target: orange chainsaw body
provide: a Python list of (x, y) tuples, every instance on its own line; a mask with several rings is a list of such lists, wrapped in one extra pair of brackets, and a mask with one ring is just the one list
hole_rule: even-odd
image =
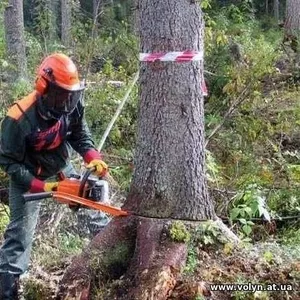
[(58, 186), (56, 191), (31, 194), (26, 193), (23, 196), (26, 201), (32, 201), (44, 199), (50, 197), (61, 203), (69, 205), (71, 207), (83, 207), (101, 211), (108, 213), (114, 216), (127, 216), (131, 214), (127, 211), (123, 211), (123, 210), (117, 207), (112, 206), (102, 202), (98, 202), (94, 199), (92, 199), (88, 196), (90, 189), (87, 179), (90, 173), (86, 173), (87, 176), (83, 176), (83, 179), (79, 179), (74, 177), (69, 178), (61, 177), (61, 181), (58, 182)]
[[(66, 193), (72, 195), (78, 196), (79, 194), (80, 186), (81, 182), (75, 178), (66, 178), (61, 181), (59, 181), (57, 189), (57, 192)], [(82, 194), (85, 194), (87, 187), (88, 187), (86, 183), (83, 191), (84, 193)]]

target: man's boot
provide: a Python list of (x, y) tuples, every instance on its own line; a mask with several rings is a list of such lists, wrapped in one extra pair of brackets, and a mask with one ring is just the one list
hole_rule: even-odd
[(1, 273), (0, 276), (0, 299), (3, 300), (18, 300), (18, 276), (13, 274), (7, 273)]

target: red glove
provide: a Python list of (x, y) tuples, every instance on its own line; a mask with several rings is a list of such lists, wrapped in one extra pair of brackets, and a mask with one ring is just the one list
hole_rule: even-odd
[(36, 178), (34, 178), (31, 182), (31, 186), (29, 191), (32, 193), (49, 192), (54, 191), (58, 186), (58, 182), (45, 182)]

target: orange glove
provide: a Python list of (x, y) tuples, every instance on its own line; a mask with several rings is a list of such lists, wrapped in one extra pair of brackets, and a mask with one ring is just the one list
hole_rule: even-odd
[(86, 167), (86, 168), (91, 169), (91, 168), (95, 168), (95, 169), (94, 173), (100, 177), (103, 177), (107, 174), (108, 170), (108, 165), (103, 161), (99, 159), (93, 159)]
[(46, 192), (50, 192), (55, 190), (58, 186), (58, 182), (45, 182), (44, 187), (44, 191)]

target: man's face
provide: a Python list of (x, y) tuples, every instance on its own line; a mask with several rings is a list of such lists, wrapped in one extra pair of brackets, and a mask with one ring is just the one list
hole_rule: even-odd
[(70, 114), (75, 108), (79, 101), (82, 97), (83, 93), (83, 89), (78, 91), (70, 91), (62, 88), (50, 82), (47, 90), (47, 94), (45, 98), (45, 105), (47, 110), (56, 117), (61, 117), (59, 116)]

